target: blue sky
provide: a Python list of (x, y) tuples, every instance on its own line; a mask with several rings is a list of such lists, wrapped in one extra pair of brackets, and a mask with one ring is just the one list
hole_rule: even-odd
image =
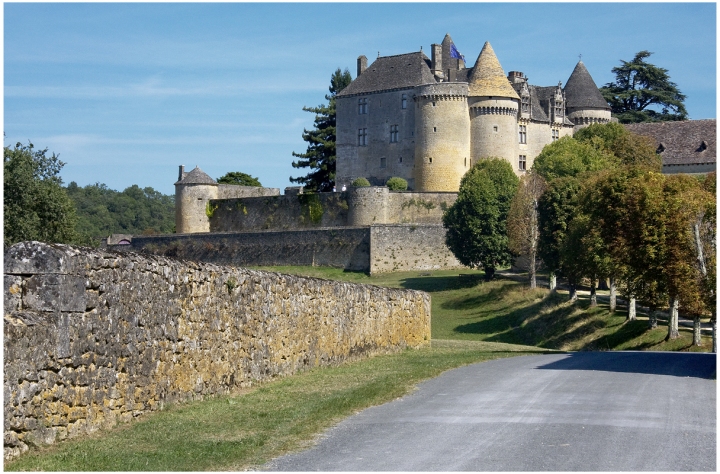
[(5, 146), (30, 140), (38, 147), (51, 149), (66, 163), (61, 174), (66, 184), (73, 180), (82, 186), (99, 182), (119, 191), (135, 183), (172, 195), (180, 163), (190, 169), (197, 165), (215, 179), (229, 171), (243, 171), (259, 178), (265, 187), (290, 187), (289, 176), (305, 175), (307, 170), (291, 168), (291, 151), (304, 152), (303, 127), (311, 128), (314, 116), (301, 108), (324, 103), (331, 74), (336, 68), (348, 68), (355, 78), (357, 57), (363, 53), (371, 62), (377, 57), (423, 50), (429, 55), (431, 43), (439, 43), (447, 32), (472, 66), (485, 41), (490, 41), (506, 73), (512, 70), (523, 71), (533, 84), (547, 86), (566, 81), (580, 56), (599, 87), (615, 79), (610, 70), (643, 49), (654, 53), (648, 61), (665, 68), (684, 94), (690, 119), (716, 118), (716, 3), (376, 3), (252, 4), (128, 3), (4, 3), (4, 116)]

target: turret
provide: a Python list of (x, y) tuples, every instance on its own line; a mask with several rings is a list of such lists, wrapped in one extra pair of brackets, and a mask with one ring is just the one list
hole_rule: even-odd
[(579, 61), (573, 71), (564, 88), (567, 118), (575, 124), (574, 131), (594, 123), (608, 123), (611, 119), (611, 110), (607, 102), (603, 97), (583, 62)]
[(414, 136), (416, 137), (415, 150), (414, 190), (420, 192), (458, 191), (461, 178), (470, 166), (470, 126), (467, 108), (467, 83), (444, 82), (419, 86), (415, 90), (416, 111)]
[(513, 165), (513, 169), (518, 170), (518, 113), (520, 98), (505, 74), (489, 42), (486, 42), (469, 77), (468, 84), (468, 105), (470, 109), (471, 133), (471, 145), (470, 154), (474, 165), (478, 160), (490, 157), (500, 157), (506, 159)]
[(207, 211), (210, 199), (217, 199), (218, 193), (218, 183), (197, 167), (188, 173), (184, 172), (184, 166), (180, 165), (179, 177), (175, 185), (175, 213), (176, 233), (197, 233), (210, 231), (209, 220)]

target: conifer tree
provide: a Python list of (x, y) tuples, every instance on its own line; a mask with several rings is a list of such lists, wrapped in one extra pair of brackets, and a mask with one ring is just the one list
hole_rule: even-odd
[(330, 94), (325, 96), (328, 104), (315, 107), (303, 107), (304, 111), (316, 114), (314, 122), (315, 127), (312, 131), (305, 129), (302, 136), (304, 141), (308, 142), (308, 147), (306, 153), (291, 153), (300, 160), (292, 162), (293, 168), (310, 168), (309, 173), (305, 176), (290, 178), (291, 182), (301, 184), (309, 191), (323, 192), (332, 191), (334, 185), (336, 168), (336, 95), (351, 83), (352, 78), (347, 68), (343, 71), (338, 68), (332, 75), (329, 90)]
[(653, 122), (662, 121), (674, 121), (687, 119), (687, 112), (683, 103), (686, 97), (680, 91), (675, 83), (670, 80), (667, 69), (656, 66), (645, 61), (653, 53), (646, 51), (639, 51), (631, 61), (621, 61), (622, 65), (611, 70), (616, 76), (616, 81), (607, 84), (599, 90), (608, 102), (613, 113), (620, 123)]

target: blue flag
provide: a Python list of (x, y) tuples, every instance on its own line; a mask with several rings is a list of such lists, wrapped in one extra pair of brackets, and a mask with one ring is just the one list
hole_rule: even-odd
[(454, 44), (455, 43), (451, 43), (450, 50), (450, 57), (453, 58), (465, 60), (464, 56), (461, 54), (459, 52)]

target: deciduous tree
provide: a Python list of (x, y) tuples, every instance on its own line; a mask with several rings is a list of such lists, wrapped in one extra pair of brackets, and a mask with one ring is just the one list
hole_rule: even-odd
[(509, 247), (514, 254), (522, 259), (526, 259), (530, 288), (536, 288), (536, 273), (539, 262), (538, 254), (539, 234), (538, 208), (539, 200), (546, 188), (546, 181), (534, 171), (530, 171), (521, 178), (517, 191), (511, 203), (508, 215), (507, 227)]
[(259, 179), (248, 174), (241, 172), (229, 172), (216, 180), (220, 184), (225, 184), (245, 186), (261, 187), (262, 185), (259, 180)]
[(472, 268), (483, 268), (486, 274), (486, 278), (491, 279), (499, 266), (509, 265), (512, 261), (512, 254), (509, 250), (506, 223), (511, 201), (518, 187), (518, 180), (511, 166), (506, 160), (498, 158), (489, 158), (478, 161), (462, 178), (456, 202), (447, 210), (443, 217), (443, 225), (447, 229), (446, 244), (461, 263)]
[(27, 146), (17, 143), (13, 148), (4, 146), (4, 245), (8, 246), (21, 241), (35, 240), (44, 242), (77, 243), (78, 237), (75, 229), (77, 218), (74, 206), (62, 186), (62, 180), (59, 174), (64, 164), (55, 154), (47, 155), (48, 149), (36, 150), (33, 144), (29, 142)]

